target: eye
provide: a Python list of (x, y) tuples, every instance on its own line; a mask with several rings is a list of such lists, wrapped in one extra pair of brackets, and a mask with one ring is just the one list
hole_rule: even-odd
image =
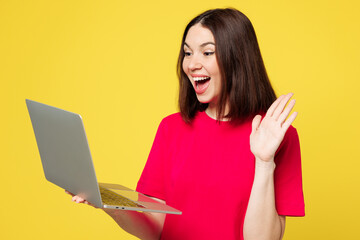
[(184, 51), (184, 56), (190, 56), (191, 54), (192, 53), (188, 51)]
[(216, 52), (210, 51), (206, 51), (208, 52), (204, 52), (205, 57), (206, 56), (210, 56), (214, 54)]

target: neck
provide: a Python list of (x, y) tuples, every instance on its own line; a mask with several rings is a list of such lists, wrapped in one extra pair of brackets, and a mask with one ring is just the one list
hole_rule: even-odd
[[(226, 121), (230, 120), (228, 118), (224, 118), (218, 119), (218, 113), (217, 109), (218, 111), (216, 104), (210, 103), (209, 104), (206, 110), (205, 111), (208, 116), (216, 120), (222, 121)], [(228, 107), (228, 103), (225, 107), (224, 115), (228, 114), (229, 110)]]

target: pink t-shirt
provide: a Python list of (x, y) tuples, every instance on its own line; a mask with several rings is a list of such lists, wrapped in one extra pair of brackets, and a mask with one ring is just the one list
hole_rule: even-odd
[[(217, 239), (236, 240), (243, 239), (243, 224), (254, 177), (255, 165), (254, 157), (250, 150), (249, 138), (251, 131), (251, 120), (238, 125), (227, 122), (219, 122), (207, 116), (206, 112), (199, 112), (191, 124), (186, 124), (179, 113), (174, 114), (164, 118), (159, 127), (147, 162), (137, 186), (137, 190), (148, 195), (165, 200), (167, 204), (182, 211), (182, 215), (167, 215), (165, 221), (161, 239), (172, 240), (182, 240)], [(296, 128), (290, 127), (275, 157), (276, 166), (274, 179), (275, 183), (275, 189), (276, 207), (279, 215), (298, 216), (304, 216), (304, 204), (302, 188), (301, 163), (299, 141)]]

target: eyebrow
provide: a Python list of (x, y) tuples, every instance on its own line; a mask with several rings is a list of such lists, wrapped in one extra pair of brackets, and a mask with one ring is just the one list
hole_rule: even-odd
[[(210, 44), (215, 46), (215, 43), (213, 42), (207, 42), (203, 43), (199, 46), (201, 47), (205, 47), (205, 46)], [(187, 46), (189, 48), (191, 47), (185, 42), (184, 41), (184, 46)]]

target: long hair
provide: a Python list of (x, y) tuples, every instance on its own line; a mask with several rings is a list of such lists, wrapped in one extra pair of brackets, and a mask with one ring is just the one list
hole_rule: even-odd
[[(259, 113), (265, 113), (272, 103), (276, 98), (275, 93), (270, 83), (263, 61), (254, 29), (249, 19), (242, 13), (236, 9), (229, 8), (225, 9), (217, 9), (209, 10), (195, 17), (186, 27), (183, 35), (179, 57), (178, 56), (177, 71), (180, 85), (179, 92), (179, 106), (182, 117), (188, 124), (195, 116), (197, 111), (204, 111), (208, 105), (199, 102), (193, 87), (183, 69), (182, 64), (184, 57), (184, 45), (187, 34), (190, 28), (199, 23), (204, 27), (209, 29), (213, 34), (215, 41), (215, 51), (221, 75), (221, 92), (217, 102), (217, 119), (227, 118), (230, 120), (240, 121), (244, 119), (255, 115)], [(229, 104), (229, 110), (227, 114), (224, 113), (227, 104)]]

